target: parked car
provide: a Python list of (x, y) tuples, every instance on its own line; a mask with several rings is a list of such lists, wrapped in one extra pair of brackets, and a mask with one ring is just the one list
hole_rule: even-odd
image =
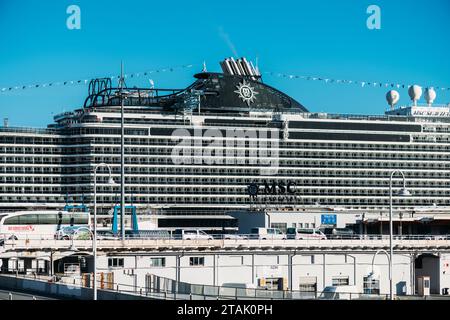
[(99, 230), (101, 231), (97, 231), (97, 239), (102, 240), (113, 240), (117, 239), (117, 235), (116, 237), (113, 232), (108, 230)]
[[(153, 230), (137, 230), (139, 231), (131, 230), (125, 230), (125, 238), (134, 238), (157, 239), (170, 239), (170, 234), (168, 230), (158, 229)], [(120, 230), (116, 235), (110, 230), (101, 230), (97, 232), (97, 239), (104, 240), (115, 240), (121, 237)]]
[(328, 286), (324, 288), (324, 289), (319, 297), (319, 299), (324, 300), (348, 300), (359, 299), (360, 295), (360, 294), (356, 286), (342, 285), (344, 286)]
[(447, 240), (448, 238), (448, 236), (446, 235), (428, 235), (424, 236), (424, 239), (427, 240)]
[(354, 237), (355, 236), (355, 232), (352, 229), (348, 228), (334, 228), (332, 232), (332, 234), (334, 238), (343, 239), (350, 239)]
[(311, 239), (322, 240), (326, 240), (327, 238), (325, 234), (321, 231), (318, 229), (309, 228), (305, 229), (301, 228), (288, 228), (287, 231), (287, 239), (306, 240)]
[(79, 240), (87, 240), (92, 238), (92, 236), (88, 227), (82, 226), (68, 226), (60, 229), (55, 233), (54, 238), (56, 240), (68, 240), (72, 239)]
[(128, 238), (135, 238), (156, 239), (170, 239), (170, 234), (168, 230), (156, 229), (154, 230), (140, 230), (136, 231), (132, 230), (125, 230), (125, 237)]
[(174, 233), (174, 235), (176, 239), (189, 240), (213, 240), (213, 236), (210, 235), (201, 230), (195, 229), (176, 229)]
[(286, 234), (283, 233), (280, 229), (274, 228), (252, 228), (251, 231), (253, 237), (256, 238), (263, 240), (286, 240), (287, 238)]
[(330, 239), (334, 238), (335, 239), (350, 239), (354, 237), (355, 233), (352, 229), (348, 228), (321, 228), (320, 230)]

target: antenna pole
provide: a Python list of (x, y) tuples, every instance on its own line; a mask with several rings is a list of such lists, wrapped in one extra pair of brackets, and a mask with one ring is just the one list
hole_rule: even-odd
[(124, 159), (124, 107), (123, 84), (124, 86), (123, 69), (123, 63), (121, 60), (121, 68), (120, 85), (121, 107), (121, 202), (121, 208), (120, 213), (121, 211), (121, 237), (124, 242), (125, 239), (125, 224), (124, 226), (125, 218), (125, 188)]

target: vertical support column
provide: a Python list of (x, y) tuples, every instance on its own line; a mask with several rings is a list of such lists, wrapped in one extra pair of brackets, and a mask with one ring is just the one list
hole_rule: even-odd
[(220, 282), (219, 281), (220, 270), (219, 266), (220, 268), (220, 255), (217, 255), (216, 260), (216, 265), (217, 273), (216, 280), (217, 286)]
[(327, 254), (323, 253), (323, 279), (322, 286), (323, 284), (322, 291), (326, 286), (326, 255)]
[(356, 256), (351, 256), (353, 259), (353, 263), (354, 275), (353, 273), (354, 278), (353, 285), (356, 286), (357, 284), (357, 271)]
[(53, 278), (54, 272), (54, 268), (53, 263), (54, 265), (53, 256), (53, 252), (51, 249), (50, 254), (50, 276), (52, 276)]
[(213, 254), (213, 286), (216, 286), (216, 254)]
[(180, 280), (181, 273), (180, 260), (181, 257), (178, 253), (176, 256), (176, 281), (179, 282)]
[(175, 279), (176, 279), (175, 285), (174, 292), (172, 292), (175, 300), (177, 299), (177, 291), (178, 291), (181, 274), (181, 265), (180, 260), (181, 256), (182, 255), (178, 254), (176, 256), (176, 275)]
[(139, 256), (135, 255), (135, 261), (134, 278), (134, 284), (135, 292), (137, 292), (138, 278), (137, 280), (138, 275), (137, 272), (138, 268), (137, 263), (137, 257)]
[(411, 261), (410, 266), (411, 264), (411, 274), (410, 279), (411, 293), (409, 294), (414, 295), (415, 295), (415, 259), (416, 257), (414, 253), (413, 252), (410, 256)]
[(442, 275), (442, 262), (441, 264), (442, 254), (440, 253), (438, 253), (438, 275), (437, 279), (438, 283), (438, 294), (442, 294)]
[(252, 282), (254, 285), (258, 285), (257, 284), (255, 280), (255, 276), (254, 263), (254, 254), (253, 252), (251, 256), (252, 258)]
[(295, 254), (288, 254), (288, 265), (289, 283), (289, 287), (292, 292), (293, 289), (293, 258)]

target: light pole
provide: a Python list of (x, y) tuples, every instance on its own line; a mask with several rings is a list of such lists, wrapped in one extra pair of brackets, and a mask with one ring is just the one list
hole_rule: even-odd
[[(96, 274), (96, 264), (95, 266), (96, 260), (96, 248), (95, 246), (96, 238), (93, 231), (86, 227), (83, 227), (79, 228), (72, 234), (71, 239), (71, 244), (69, 248), (70, 251), (77, 252), (79, 251), (74, 244), (74, 238), (77, 233), (80, 233), (81, 230), (85, 230), (89, 233), (92, 240), (93, 253), (94, 267), (94, 283), (96, 280), (95, 276)], [(94, 294), (94, 300), (97, 300), (97, 293), (95, 289)], [(78, 255), (79, 259), (80, 255)], [(95, 285), (94, 286), (96, 289)]]
[(97, 300), (97, 285), (96, 264), (97, 242), (97, 216), (96, 189), (97, 173), (97, 169), (100, 167), (107, 167), (109, 172), (109, 176), (108, 181), (109, 184), (113, 184), (115, 183), (111, 175), (111, 170), (110, 166), (104, 163), (99, 163), (101, 164), (96, 165), (94, 169), (94, 214), (93, 247), (93, 265), (94, 269), (93, 280), (94, 300)]
[(387, 256), (389, 265), (389, 272), (390, 290), (390, 298), (392, 301), (392, 272), (391, 257), (386, 250), (382, 249), (381, 249), (377, 251), (376, 251), (372, 259), (371, 270), (370, 279), (371, 283), (370, 284), (370, 288), (372, 288), (372, 278), (374, 275), (374, 264), (376, 256), (381, 252), (382, 252)]
[(121, 196), (120, 200), (121, 204), (121, 233), (122, 241), (126, 240), (125, 239), (125, 227), (124, 223), (125, 215), (125, 173), (124, 174), (125, 157), (124, 134), (125, 136), (124, 127), (124, 94), (123, 89), (124, 85), (123, 68), (123, 62), (121, 62), (120, 90), (121, 110)]
[(389, 269), (390, 275), (390, 300), (394, 300), (393, 291), (393, 232), (392, 209), (392, 199), (393, 195), (392, 190), (392, 186), (393, 176), (397, 173), (401, 174), (403, 181), (403, 187), (398, 193), (399, 196), (410, 196), (411, 194), (406, 188), (406, 181), (405, 176), (403, 172), (399, 170), (395, 170), (390, 173), (389, 188), (389, 221), (390, 233), (389, 237), (390, 255), (389, 263), (390, 265)]

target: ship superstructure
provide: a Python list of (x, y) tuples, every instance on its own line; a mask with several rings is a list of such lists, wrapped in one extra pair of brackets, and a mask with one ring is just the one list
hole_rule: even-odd
[[(447, 106), (422, 106), (426, 113), (415, 113), (417, 106), (392, 110), (383, 115), (345, 115), (309, 112), (303, 105), (282, 92), (264, 83), (258, 70), (244, 59), (226, 59), (221, 64), (224, 73), (203, 72), (195, 75), (196, 82), (184, 89), (125, 88), (122, 97), (106, 78), (93, 81), (83, 108), (55, 116), (55, 122), (46, 129), (0, 128), (0, 148), (2, 165), (0, 169), (0, 207), (4, 210), (36, 208), (61, 208), (69, 197), (73, 202), (93, 204), (93, 167), (102, 162), (111, 165), (115, 182), (120, 181), (120, 153), (121, 97), (125, 98), (125, 177), (126, 203), (135, 205), (140, 212), (156, 212), (168, 218), (160, 220), (162, 227), (191, 226), (214, 227), (232, 227), (234, 221), (224, 218), (227, 210), (269, 207), (298, 211), (319, 206), (343, 210), (386, 210), (389, 203), (389, 173), (397, 168), (405, 173), (412, 196), (395, 200), (396, 207), (411, 210), (420, 207), (439, 207), (443, 212), (450, 209), (450, 119)], [(106, 212), (119, 201), (119, 188), (108, 184), (108, 170), (98, 171), (97, 200), (101, 212)]]

